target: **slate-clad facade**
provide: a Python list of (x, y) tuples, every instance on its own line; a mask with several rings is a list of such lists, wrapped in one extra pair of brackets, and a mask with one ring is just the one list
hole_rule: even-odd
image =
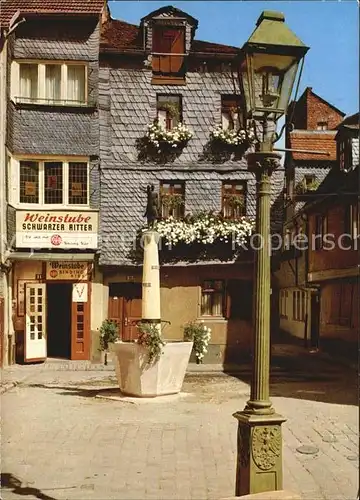
[(10, 361), (30, 362), (51, 357), (88, 360), (91, 356), (91, 329), (97, 329), (95, 304), (100, 305), (96, 296), (98, 284), (95, 256), (98, 248), (98, 216), (100, 204), (99, 123), (98, 103), (99, 49), (101, 21), (104, 4), (102, 0), (56, 2), (49, 0), (42, 2), (22, 0), (8, 0), (3, 15), (5, 22), (9, 22), (11, 6), (19, 10), (20, 22), (8, 37), (7, 50), (7, 94), (6, 161), (2, 167), (7, 174), (7, 200), (9, 284), (12, 306), (9, 334), (11, 339), (8, 356)]
[[(221, 102), (224, 95), (241, 96), (237, 71), (239, 49), (233, 47), (195, 40), (197, 21), (177, 9), (167, 7), (151, 13), (142, 20), (140, 27), (111, 19), (104, 25), (101, 45), (99, 86), (101, 181), (101, 242), (99, 262), (104, 274), (104, 286), (109, 296), (109, 315), (120, 323), (120, 334), (124, 339), (135, 334), (128, 325), (129, 318), (139, 319), (141, 295), (141, 268), (134, 260), (131, 253), (137, 232), (145, 224), (146, 186), (152, 183), (158, 192), (162, 183), (174, 181), (184, 183), (185, 215), (203, 211), (222, 211), (222, 186), (224, 182), (246, 183), (246, 216), (255, 216), (255, 178), (248, 170), (244, 151), (236, 157), (222, 159), (209, 155), (210, 131), (221, 122)], [(171, 321), (171, 325), (165, 334), (175, 338), (182, 338), (181, 326), (192, 320), (203, 318), (213, 331), (210, 349), (205, 362), (231, 362), (249, 351), (252, 329), (251, 314), (234, 313), (235, 303), (230, 307), (230, 280), (238, 281), (239, 293), (247, 304), (251, 304), (253, 263), (253, 254), (245, 253), (241, 262), (227, 264), (219, 260), (187, 262), (181, 261), (161, 266), (162, 319)], [(138, 143), (145, 135), (147, 126), (157, 118), (157, 99), (159, 95), (175, 95), (181, 98), (183, 122), (193, 131), (193, 136), (180, 153), (170, 160), (159, 162), (139, 156)], [(153, 30), (165, 20), (167, 28), (183, 26), (185, 31), (184, 58), (185, 74), (180, 75), (183, 81), (160, 81), (154, 71), (154, 56), (151, 44)], [(215, 282), (224, 288), (222, 311), (210, 316), (203, 315), (202, 308), (204, 283)], [(273, 202), (278, 199), (283, 186), (283, 171), (278, 171), (273, 178)]]

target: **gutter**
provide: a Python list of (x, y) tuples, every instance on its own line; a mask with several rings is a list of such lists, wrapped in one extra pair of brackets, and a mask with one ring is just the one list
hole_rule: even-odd
[[(103, 53), (121, 55), (145, 56), (147, 55), (147, 51), (140, 49), (131, 48), (129, 49), (124, 48), (120, 49), (112, 47), (106, 46), (100, 46), (100, 53)], [(209, 59), (229, 59), (234, 60), (237, 56), (237, 54), (221, 53), (194, 52), (190, 52), (190, 53), (184, 57), (206, 57)]]

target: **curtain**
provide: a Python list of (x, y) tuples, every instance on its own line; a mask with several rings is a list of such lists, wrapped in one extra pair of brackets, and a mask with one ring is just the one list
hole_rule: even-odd
[(85, 66), (69, 65), (68, 68), (67, 94), (67, 99), (71, 101), (80, 102), (85, 102)]
[(46, 79), (45, 90), (46, 99), (51, 100), (61, 100), (61, 65), (59, 64), (57, 65), (46, 65), (45, 76)]
[(20, 66), (20, 97), (30, 99), (37, 99), (38, 79), (38, 66), (35, 64), (26, 64), (22, 63)]

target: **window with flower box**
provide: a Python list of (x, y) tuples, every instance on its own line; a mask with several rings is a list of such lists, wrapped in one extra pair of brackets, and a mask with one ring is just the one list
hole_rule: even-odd
[(201, 316), (224, 317), (225, 295), (225, 285), (223, 280), (207, 280), (203, 282), (201, 290)]
[(236, 131), (240, 129), (242, 125), (241, 106), (241, 101), (240, 96), (236, 95), (221, 95), (221, 116), (222, 126), (224, 130), (232, 130)]
[(162, 181), (160, 187), (161, 209), (161, 216), (165, 219), (171, 216), (176, 219), (179, 219), (184, 216), (185, 208), (185, 182), (172, 181), (170, 182), (166, 181)]
[(152, 62), (153, 78), (152, 83), (156, 84), (177, 83), (183, 83), (185, 73), (184, 69), (185, 47), (185, 28), (178, 26), (167, 26), (154, 26), (152, 33)]
[(223, 217), (231, 219), (236, 219), (242, 216), (246, 215), (246, 181), (238, 182), (240, 181), (224, 181), (222, 187), (222, 207)]
[(11, 159), (9, 166), (11, 179), (10, 194), (11, 203), (15, 204), (26, 204), (66, 206), (83, 206), (89, 204), (89, 170), (87, 161), (61, 161), (33, 160), (21, 159), (19, 160)]
[(180, 95), (169, 95), (157, 94), (157, 118), (160, 125), (166, 130), (171, 130), (179, 124), (182, 120), (182, 103)]
[(72, 105), (79, 106), (87, 104), (87, 65), (82, 62), (71, 62), (66, 63), (54, 61), (42, 62), (25, 61), (25, 62), (14, 61), (11, 68), (12, 92), (12, 98), (15, 102), (24, 103), (52, 105)]

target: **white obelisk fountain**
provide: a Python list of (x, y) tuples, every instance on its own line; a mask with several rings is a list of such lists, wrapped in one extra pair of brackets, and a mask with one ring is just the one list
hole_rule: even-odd
[[(148, 348), (136, 342), (119, 342), (114, 344), (113, 351), (116, 356), (115, 363), (117, 376), (121, 392), (126, 395), (141, 397), (153, 397), (180, 393), (192, 349), (193, 343), (180, 341), (176, 342), (172, 341), (165, 344), (159, 357), (152, 363), (148, 363)], [(158, 244), (161, 236), (151, 227), (143, 233), (141, 240), (144, 252), (143, 263), (142, 292), (142, 323), (155, 323), (161, 335), (160, 273)]]

